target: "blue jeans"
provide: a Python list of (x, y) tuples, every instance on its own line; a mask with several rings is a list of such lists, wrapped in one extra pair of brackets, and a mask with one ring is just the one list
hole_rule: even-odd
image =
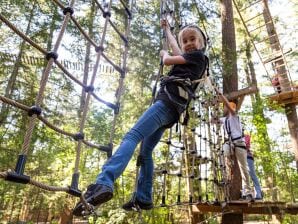
[(141, 116), (137, 122), (124, 137), (118, 149), (105, 164), (102, 169), (102, 171), (97, 177), (96, 183), (105, 185), (113, 189), (114, 182), (122, 173), (126, 167), (132, 156), (138, 143), (143, 140), (140, 155), (142, 156), (142, 160), (138, 182), (137, 189), (137, 194), (136, 196), (139, 201), (146, 203), (152, 203), (152, 186), (154, 166), (153, 164), (152, 153), (154, 148), (161, 138), (166, 128), (165, 126), (176, 121), (177, 115), (172, 109), (166, 106), (164, 102), (160, 101), (157, 101)]
[(262, 198), (262, 194), (260, 184), (257, 176), (256, 175), (254, 163), (254, 160), (250, 158), (247, 158), (247, 161), (249, 169), (249, 173), (253, 182), (256, 193), (255, 199), (256, 198), (260, 198), (258, 199)]

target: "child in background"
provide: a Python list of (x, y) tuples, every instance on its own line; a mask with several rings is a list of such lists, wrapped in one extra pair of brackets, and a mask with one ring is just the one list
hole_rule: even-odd
[(240, 170), (242, 181), (242, 190), (243, 188), (242, 194), (244, 198), (249, 201), (254, 201), (252, 194), (252, 192), (249, 181), (249, 174), (247, 160), (247, 155), (246, 146), (242, 131), (242, 128), (239, 115), (237, 115), (236, 111), (237, 105), (233, 102), (229, 102), (224, 95), (217, 91), (224, 104), (224, 117), (220, 118), (220, 123), (223, 124), (225, 132), (229, 139), (224, 142), (223, 146), (224, 154), (227, 162), (230, 159), (231, 155), (235, 155)]
[(250, 143), (250, 135), (246, 134), (244, 136), (246, 145), (247, 153), (247, 160), (249, 171), (250, 176), (253, 182), (256, 194), (255, 197), (256, 200), (263, 200), (262, 193), (258, 177), (256, 175), (254, 163), (254, 159), (252, 151), (250, 149), (251, 144)]
[[(168, 74), (169, 79), (162, 82), (154, 104), (148, 108), (131, 129), (124, 137), (118, 149), (106, 163), (102, 168), (102, 172), (98, 176), (95, 182), (87, 187), (87, 192), (83, 195), (87, 202), (94, 206), (97, 206), (110, 200), (113, 196), (114, 184), (116, 180), (124, 171), (133, 154), (138, 143), (142, 141), (140, 154), (141, 158), (141, 167), (137, 187), (136, 197), (134, 201), (131, 200), (122, 206), (126, 210), (131, 210), (136, 207), (147, 210), (153, 208), (152, 197), (152, 187), (154, 166), (152, 156), (152, 151), (159, 141), (167, 128), (178, 121), (180, 115), (186, 108), (195, 90), (195, 86), (191, 85), (185, 86), (183, 83), (175, 81), (175, 77), (184, 80), (196, 80), (201, 78), (207, 65), (207, 61), (204, 52), (206, 46), (207, 40), (204, 34), (198, 26), (193, 25), (182, 28), (179, 33), (178, 39), (180, 47), (171, 32), (167, 21), (163, 20), (161, 24), (165, 32), (170, 47), (172, 51), (170, 55), (165, 49), (160, 52), (163, 64), (172, 67)], [(83, 207), (83, 203), (79, 202), (73, 210), (73, 214), (77, 216), (82, 216)]]

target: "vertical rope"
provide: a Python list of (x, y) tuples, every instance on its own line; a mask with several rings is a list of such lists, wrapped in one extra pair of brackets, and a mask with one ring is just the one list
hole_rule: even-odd
[[(49, 60), (41, 78), (39, 91), (35, 101), (35, 106), (40, 106), (42, 102), (43, 98), (43, 94), (45, 90), (46, 85), (49, 75), (51, 69), (54, 61), (55, 60), (52, 56)], [(23, 156), (28, 154), (29, 146), (31, 141), (33, 130), (34, 129), (37, 116), (38, 115), (34, 114), (30, 117), (27, 130), (25, 134), (24, 141), (22, 147), (22, 152)], [(56, 54), (61, 42), (61, 40), (63, 36), (68, 22), (70, 17), (71, 12), (67, 12), (64, 18), (64, 20), (60, 31), (54, 47), (53, 53)], [(73, 7), (74, 3), (74, 0), (72, 0), (69, 7)]]
[[(107, 28), (108, 22), (111, 14), (107, 14), (105, 18), (104, 26), (99, 47), (97, 52), (96, 63), (95, 61), (93, 72), (89, 86), (93, 86), (97, 72), (99, 65), (100, 60), (101, 58), (101, 54), (103, 50), (103, 46), (105, 39)], [(83, 110), (82, 116), (79, 127), (79, 133), (83, 134), (83, 132), (86, 120), (91, 95), (91, 91), (88, 91), (86, 98), (86, 99)], [(78, 172), (79, 167), (81, 151), (81, 144), (83, 139), (78, 139), (78, 143), (76, 149), (76, 158), (75, 162), (74, 173), (79, 174), (79, 170)], [(110, 0), (110, 4), (108, 6), (108, 12), (110, 12), (110, 11), (112, 0)]]
[[(124, 91), (123, 90), (124, 84), (124, 80), (126, 76), (127, 70), (127, 63), (129, 46), (128, 43), (125, 43), (124, 47), (124, 51), (122, 61), (122, 65), (123, 75), (122, 73), (119, 79), (118, 89), (116, 93), (116, 104), (119, 108), (120, 107), (120, 103), (121, 97)], [(112, 149), (113, 147), (113, 141), (115, 133), (116, 123), (118, 116), (118, 111), (114, 112), (114, 118), (112, 124), (109, 142)], [(127, 39), (130, 35), (130, 31), (131, 21), (132, 18), (130, 13), (127, 18), (127, 21), (125, 35)], [(131, 12), (133, 8), (133, 1), (130, 1), (129, 5), (130, 9), (129, 8), (130, 12)]]
[(162, 201), (161, 206), (165, 206), (166, 204), (165, 200), (166, 198), (166, 189), (167, 177), (166, 179), (168, 172), (168, 166), (169, 160), (170, 150), (172, 135), (172, 127), (169, 131), (168, 141), (167, 142), (167, 146), (166, 159), (163, 172), (162, 171), (163, 175), (163, 180), (162, 197)]

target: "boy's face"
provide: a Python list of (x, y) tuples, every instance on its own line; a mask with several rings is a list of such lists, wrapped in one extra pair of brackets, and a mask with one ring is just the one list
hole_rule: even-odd
[(186, 53), (196, 50), (201, 49), (201, 45), (198, 33), (195, 30), (191, 29), (187, 29), (183, 31), (181, 38), (181, 45), (182, 51)]

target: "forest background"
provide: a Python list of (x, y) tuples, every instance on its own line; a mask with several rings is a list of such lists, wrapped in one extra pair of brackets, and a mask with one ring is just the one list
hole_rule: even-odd
[[(292, 202), (298, 201), (298, 177), (286, 120), (283, 108), (276, 105), (274, 111), (269, 104), (267, 96), (273, 93), (273, 88), (268, 80), (256, 54), (252, 51), (252, 59), (255, 67), (264, 110), (265, 118), (260, 122), (256, 122), (256, 115), (253, 111), (251, 98), (247, 95), (240, 111), (246, 130), (252, 135), (252, 148), (255, 154), (255, 165), (265, 193), (265, 200), (274, 200)], [(159, 1), (143, 1), (137, 1), (133, 11), (133, 17), (129, 42), (129, 52), (125, 87), (121, 101), (120, 113), (117, 119), (114, 141), (114, 150), (119, 144), (121, 139), (151, 102), (151, 95), (159, 65), (159, 52), (161, 48), (160, 12)], [(0, 94), (29, 106), (34, 104), (45, 62), (42, 54), (27, 44), (1, 21), (0, 26)], [(51, 193), (32, 186), (13, 183), (0, 179), (0, 223), (30, 222), (34, 223), (38, 220), (45, 220), (56, 224), (69, 215), (70, 210), (79, 199), (64, 193)], [(53, 186), (66, 186), (70, 184), (74, 167), (76, 141), (56, 133), (39, 122), (34, 130), (25, 171), (26, 174), (39, 181)], [(35, 0), (31, 1), (16, 1), (4, 0), (0, 6), (1, 14), (45, 49), (51, 50), (63, 20), (63, 15), (59, 7), (52, 1)], [(43, 112), (49, 121), (63, 129), (73, 133), (78, 132), (83, 103), (82, 90), (62, 74), (61, 70), (54, 68), (50, 75), (43, 103)], [(120, 208), (122, 203), (130, 198), (134, 184), (135, 157), (116, 184), (115, 198), (101, 209), (97, 223), (179, 223), (190, 218), (185, 210), (178, 208), (162, 208), (143, 213), (142, 221), (135, 213), (126, 213)], [(205, 26), (210, 42), (209, 53), (212, 77), (222, 84), (222, 57), (220, 9), (220, 1), (193, 1), (175, 1), (175, 13), (180, 14), (182, 23), (186, 24), (193, 23)], [(0, 103), (0, 171), (14, 169), (18, 155), (21, 151), (28, 120), (27, 114), (13, 107)], [(293, 80), (297, 82), (297, 50), (298, 4), (291, 0), (281, 1), (268, 1), (284, 51), (290, 51), (286, 56)], [(89, 54), (89, 80), (95, 60), (95, 52), (79, 33), (73, 24), (70, 22), (58, 52), (60, 60), (82, 64), (78, 67), (68, 67), (73, 75), (79, 79), (88, 79), (88, 74), (83, 73), (83, 66), (87, 64), (85, 55)], [(113, 111), (102, 104), (92, 100), (84, 132), (86, 137), (96, 143), (105, 144), (109, 142)], [(80, 0), (75, 3), (75, 17), (95, 40), (100, 41), (103, 19), (93, 1)], [(106, 154), (83, 145), (81, 159), (79, 188), (83, 189), (94, 180), (106, 158)], [(95, 84), (95, 92), (105, 100), (114, 102), (117, 89), (119, 74), (106, 62), (102, 62)], [(235, 18), (239, 88), (249, 87), (245, 71), (246, 56), (244, 48), (246, 37), (243, 27), (235, 11)], [(105, 44), (105, 52), (116, 64), (120, 64), (123, 51), (122, 41), (116, 33), (109, 30)], [(114, 5), (112, 19), (123, 33), (125, 29), (124, 12), (120, 10), (121, 5), (117, 0)], [(258, 132), (258, 126), (265, 126), (270, 138), (270, 151), (263, 149), (267, 147)], [(156, 163), (162, 164), (166, 148), (160, 144), (157, 148)], [(161, 181), (156, 181), (154, 188), (156, 192), (155, 203), (160, 204)], [(298, 219), (292, 216), (286, 216), (283, 223), (295, 223)], [(29, 61), (33, 57), (43, 59), (39, 62)], [(168, 201), (176, 196), (168, 192)], [(211, 223), (217, 223), (216, 217), (209, 219)], [(256, 218), (263, 220), (269, 217), (260, 216)], [(60, 1), (66, 6), (68, 1)], [(209, 213), (205, 218), (212, 217)]]

